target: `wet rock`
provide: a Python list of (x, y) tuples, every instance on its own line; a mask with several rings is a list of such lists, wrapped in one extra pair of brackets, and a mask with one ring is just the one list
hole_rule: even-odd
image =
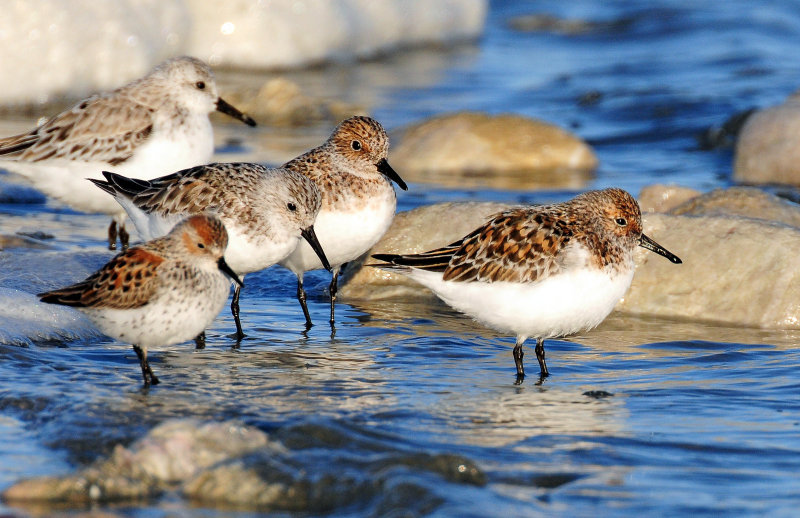
[(655, 184), (643, 188), (637, 200), (643, 212), (667, 212), (674, 207), (700, 195), (700, 191), (682, 186)]
[(80, 503), (94, 501), (113, 501), (139, 499), (154, 496), (178, 483), (219, 462), (271, 444), (267, 435), (257, 429), (234, 422), (212, 423), (203, 423), (193, 419), (169, 420), (156, 427), (145, 437), (137, 441), (129, 448), (117, 446), (109, 459), (98, 461), (91, 466), (75, 474), (62, 477), (42, 477), (22, 481), (12, 486), (2, 494), (5, 501), (42, 501)]
[(783, 223), (800, 228), (800, 205), (768, 193), (756, 188), (742, 187), (735, 187), (726, 189), (718, 189), (690, 199), (671, 208), (668, 213), (676, 215), (736, 216)]
[(616, 309), (631, 314), (706, 321), (738, 326), (791, 329), (800, 329), (800, 303), (797, 298), (800, 287), (800, 274), (797, 269), (797, 258), (800, 254), (800, 229), (785, 224), (735, 216), (688, 216), (657, 214), (645, 214), (644, 219), (644, 232), (682, 258), (683, 264), (675, 265), (643, 249), (638, 250), (635, 257), (637, 269), (630, 289)]
[[(242, 458), (219, 464), (191, 479), (181, 488), (184, 497), (203, 505), (247, 507), (274, 511), (323, 512), (376, 499), (380, 507), (391, 508), (419, 500), (428, 501), (434, 507), (441, 502), (427, 486), (408, 480), (408, 473), (423, 471), (440, 475), (445, 481), (481, 485), (486, 484), (486, 475), (469, 460), (457, 455), (397, 454), (377, 456), (376, 460), (365, 462), (334, 450), (321, 455), (318, 451), (309, 453), (294, 451), (290, 456), (259, 450)], [(415, 495), (414, 499), (398, 499), (393, 488), (399, 483)]]
[(230, 94), (226, 94), (228, 101), (235, 106), (253, 117), (261, 124), (276, 126), (302, 126), (325, 121), (336, 123), (353, 115), (367, 115), (365, 108), (349, 104), (341, 101), (316, 98), (305, 95), (297, 84), (283, 77), (268, 80), (257, 92), (246, 90), (233, 90)]
[(567, 131), (548, 123), (511, 114), (493, 116), (482, 113), (462, 112), (441, 116), (407, 127), (392, 148), (390, 160), (397, 171), (408, 181), (464, 186), (490, 186), (498, 188), (529, 189), (548, 187), (579, 188), (585, 185), (598, 165), (598, 161), (592, 149), (583, 141)]
[[(75, 474), (62, 477), (42, 477), (18, 482), (3, 494), (4, 501), (17, 505), (44, 504), (82, 505), (100, 501), (134, 501), (153, 498), (168, 490), (204, 507), (311, 513), (324, 513), (338, 508), (370, 505), (393, 513), (418, 504), (427, 511), (434, 510), (443, 500), (435, 485), (428, 484), (432, 473), (444, 482), (481, 486), (487, 483), (486, 475), (469, 459), (455, 454), (411, 453), (399, 450), (378, 437), (311, 423), (281, 431), (284, 436), (303, 440), (293, 442), (300, 446), (291, 449), (257, 429), (234, 421), (212, 423), (189, 419), (178, 419), (162, 423), (128, 449), (118, 445), (108, 460), (100, 460)], [(414, 496), (413, 501), (402, 496)]]
[[(731, 189), (724, 192), (705, 195), (673, 209), (682, 214), (644, 214), (644, 232), (681, 258), (684, 264), (676, 265), (645, 249), (638, 249), (635, 255), (637, 269), (631, 288), (616, 309), (624, 313), (715, 322), (741, 326), (794, 329), (800, 327), (800, 303), (795, 295), (800, 291), (800, 274), (797, 270), (797, 258), (800, 254), (800, 229), (792, 226), (798, 217), (796, 205), (755, 190)], [(399, 214), (385, 237), (369, 253), (414, 253), (450, 243), (474, 229), (491, 214), (506, 207), (497, 203), (434, 205)], [(347, 273), (346, 284), (339, 290), (344, 298), (380, 299), (398, 297), (435, 297), (428, 290), (400, 275), (356, 263)], [(754, 214), (776, 219), (769, 221), (741, 216)]]
[(45, 235), (43, 234), (34, 236), (23, 233), (17, 233), (20, 235), (4, 235), (0, 234), (0, 250), (4, 250), (14, 248), (45, 249), (49, 248), (48, 244), (43, 243), (41, 238)]
[(220, 465), (203, 472), (183, 486), (183, 496), (205, 505), (239, 506), (244, 505), (260, 509), (306, 512), (325, 512), (369, 496), (375, 489), (370, 482), (348, 473), (327, 473), (324, 466), (312, 472), (307, 471), (299, 464), (286, 457), (279, 457), (260, 451), (241, 459)]
[(784, 104), (759, 111), (751, 115), (743, 126), (737, 142), (734, 164), (734, 179), (738, 182), (754, 184), (772, 183), (800, 185), (800, 95), (794, 93)]
[(582, 395), (595, 399), (601, 399), (614, 396), (612, 395), (614, 394), (603, 390), (591, 390), (583, 393)]
[(599, 32), (625, 30), (632, 22), (631, 18), (601, 22), (579, 19), (566, 19), (547, 14), (530, 14), (513, 17), (508, 23), (510, 28), (521, 32), (549, 32), (570, 35), (580, 35)]

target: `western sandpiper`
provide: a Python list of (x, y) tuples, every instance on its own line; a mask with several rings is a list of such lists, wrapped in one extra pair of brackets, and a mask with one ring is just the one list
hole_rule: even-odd
[(100, 179), (102, 170), (112, 170), (121, 174), (139, 178), (143, 175), (150, 177), (209, 162), (213, 153), (213, 130), (207, 114), (216, 110), (234, 117), (251, 126), (255, 126), (255, 121), (220, 98), (212, 71), (204, 62), (192, 57), (179, 57), (164, 62), (147, 75), (112, 92), (95, 95), (48, 120), (30, 132), (0, 140), (1, 167), (25, 177), (34, 187), (80, 211), (105, 213), (113, 216), (109, 231), (109, 248), (116, 249), (117, 227), (123, 248), (127, 247), (128, 235), (124, 227), (125, 212), (111, 198), (96, 190), (86, 188), (85, 178)]
[[(298, 172), (313, 180), (320, 189), (323, 203), (314, 226), (319, 240), (334, 270), (330, 287), (330, 324), (334, 324), (334, 312), (339, 272), (343, 264), (359, 257), (372, 247), (390, 226), (396, 209), (396, 197), (391, 180), (404, 190), (408, 190), (406, 184), (387, 162), (389, 140), (382, 125), (370, 117), (356, 116), (341, 122), (324, 144), (286, 163), (282, 167)], [(310, 328), (312, 324), (307, 306), (303, 280), (304, 272), (321, 268), (320, 260), (306, 244), (301, 243), (281, 264), (296, 274), (298, 281), (297, 295), (306, 320), (306, 327)]]
[[(165, 234), (175, 221), (190, 214), (213, 213), (223, 221), (228, 232), (229, 242), (225, 256), (227, 262), (237, 274), (242, 275), (264, 269), (280, 261), (297, 248), (303, 238), (308, 243), (316, 257), (325, 268), (330, 269), (330, 265), (315, 233), (315, 222), (321, 206), (321, 195), (315, 183), (303, 175), (284, 169), (270, 169), (257, 164), (241, 163), (215, 163), (192, 168), (149, 181), (132, 179), (114, 173), (104, 172), (105, 180), (91, 180), (99, 187), (113, 196), (128, 214), (142, 238), (149, 239)], [(237, 285), (231, 305), (239, 341), (244, 335), (239, 316), (239, 299), (240, 289)]]
[(84, 281), (68, 287), (40, 294), (42, 302), (75, 307), (85, 313), (102, 332), (118, 340), (132, 343), (139, 360), (145, 387), (159, 383), (147, 360), (147, 348), (158, 345), (167, 346), (191, 339), (201, 332), (213, 321), (227, 300), (230, 289), (230, 281), (241, 282), (225, 261), (224, 256), (228, 238), (224, 225), (218, 218), (209, 216), (192, 216), (174, 227), (168, 235), (131, 248), (117, 255), (102, 268)]
[(517, 373), (517, 383), (521, 383), (524, 378), (522, 345), (529, 336), (537, 339), (536, 352), (542, 379), (549, 374), (545, 361), (544, 339), (564, 336), (594, 328), (602, 322), (629, 288), (634, 274), (633, 252), (637, 245), (661, 255), (678, 265), (682, 261), (643, 233), (640, 208), (632, 195), (620, 189), (612, 188), (582, 194), (564, 203), (512, 209), (495, 215), (487, 223), (451, 245), (424, 253), (410, 255), (374, 254), (374, 258), (391, 264), (374, 265), (404, 273), (427, 287), (449, 305), (491, 328), (517, 335), (513, 352)]

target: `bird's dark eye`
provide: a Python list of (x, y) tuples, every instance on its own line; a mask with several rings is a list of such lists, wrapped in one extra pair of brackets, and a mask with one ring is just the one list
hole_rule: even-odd
[(199, 90), (201, 90), (205, 89), (206, 85), (205, 82), (201, 81), (197, 81), (195, 85)]
[(198, 248), (204, 249), (205, 247), (206, 246), (202, 243), (197, 243)]
[(290, 202), (287, 205), (288, 209), (293, 212), (296, 211), (296, 206), (294, 203)]
[(355, 140), (351, 142), (351, 146), (353, 150), (358, 151), (362, 149), (362, 145), (360, 141), (356, 140)]
[(626, 226), (627, 224), (627, 222), (625, 218), (619, 217), (621, 218), (616, 218), (615, 221), (619, 226)]

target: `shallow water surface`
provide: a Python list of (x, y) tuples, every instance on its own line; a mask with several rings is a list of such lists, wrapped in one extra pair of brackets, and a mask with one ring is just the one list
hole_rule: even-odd
[[(305, 334), (292, 274), (277, 267), (248, 276), (241, 304), (247, 338), (236, 349), (229, 337), (235, 327), (226, 309), (213, 324), (204, 351), (185, 345), (151, 351), (151, 365), (163, 383), (147, 391), (140, 388), (140, 372), (131, 346), (96, 335), (81, 317), (63, 312), (43, 313), (31, 294), (83, 278), (111, 256), (104, 248), (106, 217), (76, 213), (21, 186), (0, 201), (0, 234), (43, 231), (24, 248), (7, 248), (2, 254), (0, 334), (0, 490), (25, 477), (68, 473), (109, 453), (118, 442), (127, 445), (167, 418), (239, 419), (283, 441), (302, 470), (324, 473), (343, 471), (364, 479), (380, 474), (382, 486), (328, 509), (308, 509), (340, 516), (426, 514), (461, 516), (731, 515), (792, 516), (800, 502), (800, 421), (798, 332), (758, 330), (614, 315), (592, 332), (546, 343), (551, 376), (540, 385), (532, 373), (522, 386), (514, 386), (513, 339), (483, 328), (438, 303), (403, 300), (339, 303), (335, 334), (327, 324), (326, 273), (309, 274), (310, 308), (316, 325)], [(743, 109), (777, 103), (797, 87), (794, 63), (800, 38), (800, 10), (779, 2), (708, 4), (666, 0), (658, 2), (492, 2), (484, 39), (450, 50), (415, 50), (376, 61), (288, 74), (309, 93), (363, 104), (390, 129), (446, 111), (463, 109), (522, 113), (565, 126), (591, 142), (601, 161), (600, 171), (585, 187), (621, 186), (636, 194), (643, 185), (669, 181), (705, 190), (730, 184), (731, 150), (701, 151), (695, 136)], [(221, 140), (240, 143), (220, 149), (219, 160), (257, 159), (276, 164), (325, 138), (329, 124), (300, 129), (221, 127)], [(567, 199), (574, 192), (499, 188), (489, 183), (484, 187), (416, 183), (399, 196), (399, 210), (441, 201), (480, 200), (525, 203)], [(171, 493), (153, 501), (93, 508), (124, 516), (254, 516), (253, 510), (198, 507)], [(477, 465), (486, 478), (464, 481), (447, 479), (409, 460), (420, 453), (460, 455)], [(515, 15), (542, 13), (590, 22), (578, 33), (515, 30), (509, 23)], [(50, 516), (57, 511), (46, 507), (2, 507), (0, 512)], [(375, 472), (374, 459), (389, 456), (406, 466)], [(529, 343), (526, 359), (531, 374), (537, 362)], [(2, 128), (19, 127), (20, 120), (0, 122)]]

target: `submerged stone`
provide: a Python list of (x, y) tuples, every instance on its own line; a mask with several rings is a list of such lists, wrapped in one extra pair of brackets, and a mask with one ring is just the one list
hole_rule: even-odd
[(207, 468), (222, 461), (270, 444), (268, 436), (256, 428), (245, 426), (237, 422), (205, 423), (192, 419), (179, 419), (164, 422), (128, 448), (118, 445), (108, 459), (102, 459), (75, 474), (58, 477), (42, 477), (17, 482), (2, 494), (4, 501), (41, 501), (74, 503), (84, 503), (94, 501), (117, 501), (153, 497)]
[(203, 507), (311, 513), (322, 513), (349, 506), (375, 508), (395, 512), (419, 504), (428, 511), (435, 509), (442, 501), (437, 489), (426, 482), (431, 474), (439, 476), (443, 483), (456, 483), (481, 486), (487, 483), (486, 475), (470, 459), (451, 453), (411, 453), (399, 450), (376, 436), (367, 438), (361, 433), (310, 423), (283, 430), (285, 437), (305, 437), (291, 449), (257, 429), (235, 421), (203, 422), (193, 419), (176, 419), (162, 423), (128, 448), (117, 446), (111, 455), (76, 473), (60, 477), (42, 477), (21, 481), (3, 492), (3, 499), (13, 505), (84, 506), (93, 502), (121, 502), (149, 500), (169, 490)]

